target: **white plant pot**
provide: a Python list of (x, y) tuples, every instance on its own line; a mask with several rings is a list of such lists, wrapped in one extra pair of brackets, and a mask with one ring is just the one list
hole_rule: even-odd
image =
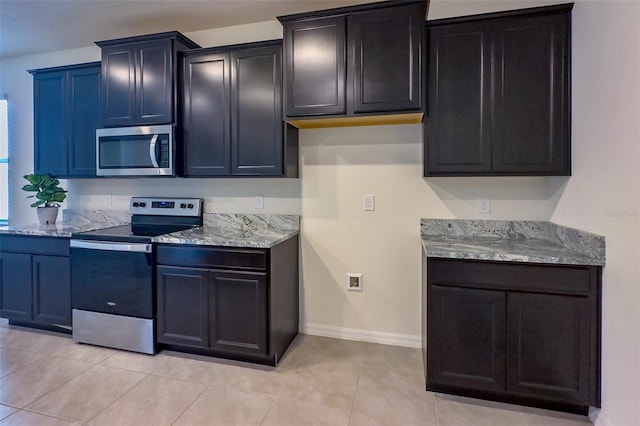
[(37, 207), (37, 213), (38, 219), (41, 225), (51, 225), (55, 224), (57, 217), (59, 208), (54, 206), (55, 207)]

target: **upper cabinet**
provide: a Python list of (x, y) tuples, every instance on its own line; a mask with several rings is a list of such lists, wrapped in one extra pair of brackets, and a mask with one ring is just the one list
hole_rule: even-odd
[[(284, 94), (285, 114), (288, 121), (299, 127), (310, 127), (323, 126), (337, 118), (346, 119), (351, 124), (375, 124), (375, 119), (366, 116), (386, 115), (381, 120), (395, 120), (388, 115), (393, 114), (399, 122), (421, 122), (423, 109), (423, 75), (424, 23), (428, 2), (423, 0), (413, 0), (401, 2), (385, 2), (279, 17), (284, 27)], [(304, 122), (303, 118), (317, 118)]]
[(216, 48), (192, 50), (184, 53), (183, 88), (183, 169), (181, 175), (187, 177), (228, 176), (275, 176), (298, 177), (298, 152), (297, 129), (283, 122), (282, 103), (282, 40), (271, 41)]
[(167, 124), (176, 123), (177, 113), (176, 104), (179, 98), (178, 90), (178, 52), (200, 46), (178, 32), (168, 32), (156, 34), (98, 42), (95, 42), (102, 49), (102, 88), (101, 118), (103, 127)]
[(425, 176), (502, 175), (570, 175), (571, 168), (570, 141), (570, 15), (573, 4), (568, 4), (499, 13), (433, 21), (426, 23), (429, 42), (428, 79), (428, 115), (425, 121), (425, 145), (424, 154)]
[(96, 176), (96, 149), (95, 131), (99, 126), (100, 84), (100, 62), (33, 70), (28, 71), (33, 75), (34, 93), (34, 172), (40, 174), (48, 173), (59, 178), (83, 178)]

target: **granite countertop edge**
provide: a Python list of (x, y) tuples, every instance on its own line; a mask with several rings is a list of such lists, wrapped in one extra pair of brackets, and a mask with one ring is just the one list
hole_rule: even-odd
[[(238, 235), (225, 235), (217, 234), (216, 228), (211, 228), (206, 225), (192, 230), (183, 231), (152, 238), (153, 243), (193, 245), (202, 245), (251, 248), (270, 248), (294, 236), (299, 234), (299, 230), (284, 230), (276, 232), (271, 232), (251, 231), (245, 231)], [(54, 225), (40, 225), (8, 226), (0, 227), (0, 235), (14, 235), (48, 237), (69, 238), (75, 233), (84, 232), (121, 225), (121, 223), (87, 225), (88, 226), (79, 226), (67, 223), (61, 223)], [(201, 231), (200, 234), (194, 235), (193, 230)]]
[(426, 256), (430, 258), (439, 258), (469, 260), (500, 261), (505, 262), (573, 265), (592, 266), (605, 266), (605, 261), (600, 259), (590, 258), (580, 254), (568, 254), (563, 256), (539, 254), (507, 252), (498, 250), (476, 250), (465, 247), (460, 247), (460, 244), (453, 243), (433, 242), (428, 239), (423, 237), (422, 244)]
[(282, 242), (299, 234), (299, 230), (284, 231), (269, 235), (263, 235), (259, 232), (252, 233), (250, 230), (242, 235), (223, 235), (217, 234), (215, 230), (203, 226), (192, 230), (182, 231), (170, 234), (159, 236), (152, 239), (153, 243), (184, 245), (199, 245), (225, 247), (254, 248), (271, 248)]
[(539, 221), (514, 221), (447, 219), (421, 219), (421, 234), (423, 250), (427, 257), (440, 258), (495, 261), (593, 266), (606, 266), (605, 248), (605, 237), (599, 235), (549, 222)]

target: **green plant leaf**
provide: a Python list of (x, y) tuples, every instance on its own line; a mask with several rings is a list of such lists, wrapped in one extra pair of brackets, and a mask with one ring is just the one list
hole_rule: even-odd
[(39, 187), (37, 185), (31, 184), (27, 184), (22, 187), (22, 190), (30, 192), (34, 192), (39, 191)]
[(41, 180), (41, 175), (34, 174), (30, 174), (28, 175), (24, 175), (23, 177), (27, 180), (33, 185), (39, 186), (38, 185), (40, 184)]
[(45, 203), (46, 202), (41, 200), (36, 202), (35, 201), (32, 205), (31, 203), (31, 207), (37, 207)]

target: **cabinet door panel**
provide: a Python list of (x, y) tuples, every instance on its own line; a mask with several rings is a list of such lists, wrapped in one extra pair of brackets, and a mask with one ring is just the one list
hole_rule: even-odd
[(230, 61), (228, 53), (202, 55), (184, 58), (184, 117), (183, 121), (184, 165), (184, 176), (205, 176), (226, 175), (230, 174), (230, 152), (231, 148), (230, 121)]
[(495, 172), (529, 173), (562, 175), (570, 173), (568, 101), (569, 83), (568, 54), (568, 42), (567, 15), (513, 19), (496, 23), (495, 41), (496, 53), (495, 82), (495, 105), (493, 164)]
[(589, 381), (590, 373), (590, 314), (588, 298), (583, 297), (521, 293), (509, 293), (508, 310), (508, 332), (507, 391), (523, 395), (540, 396), (577, 404), (589, 405), (590, 401)]
[(282, 88), (282, 49), (278, 46), (252, 49), (232, 53), (232, 95), (231, 99), (232, 109), (232, 175), (283, 175), (283, 132), (281, 92)]
[(432, 385), (463, 386), (470, 389), (497, 391), (505, 390), (505, 377), (506, 293), (500, 291), (478, 290), (463, 288), (433, 286), (429, 288), (428, 300), (427, 389)]
[(68, 106), (66, 100), (67, 74), (64, 70), (57, 72), (50, 72), (34, 75), (34, 166), (35, 172), (40, 174), (49, 173), (54, 176), (65, 176), (67, 172), (67, 133), (66, 128)]
[(135, 110), (135, 79), (135, 51), (129, 46), (102, 47), (102, 96), (101, 100), (102, 106), (102, 126), (108, 127), (133, 125), (136, 117)]
[(346, 113), (345, 100), (346, 62), (345, 57), (346, 33), (344, 17), (331, 17), (284, 24), (286, 57), (285, 68), (285, 112), (287, 116), (298, 116)]
[(421, 72), (422, 44), (424, 28), (424, 19), (418, 11), (424, 7), (419, 4), (392, 8), (354, 14), (348, 17), (348, 29), (349, 61), (353, 66), (353, 113), (421, 109), (422, 77)]
[(38, 323), (58, 325), (71, 326), (71, 288), (70, 265), (70, 258), (66, 257), (50, 256), (43, 256), (35, 255), (32, 259), (33, 289), (33, 320)]
[(173, 119), (173, 83), (172, 72), (173, 66), (172, 43), (169, 39), (157, 41), (140, 43), (136, 45), (136, 95), (137, 123), (142, 124), (156, 124), (171, 123)]
[(68, 176), (96, 177), (96, 129), (100, 127), (100, 65), (92, 67), (69, 72), (69, 117), (68, 162)]
[(256, 354), (268, 354), (268, 341), (267, 288), (266, 273), (248, 273), (211, 271), (210, 308), (211, 348)]
[(31, 255), (27, 254), (6, 253), (2, 252), (0, 256), (0, 316), (14, 320), (25, 321), (31, 321), (33, 312), (32, 305), (32, 280)]
[(208, 304), (209, 270), (203, 269), (157, 266), (157, 341), (161, 343), (198, 347), (209, 347)]
[(464, 24), (442, 26), (429, 29), (428, 35), (430, 42), (428, 73), (428, 116), (425, 122), (426, 128), (425, 163), (425, 175), (478, 173), (489, 172), (491, 168), (491, 27), (489, 23), (475, 22)]

